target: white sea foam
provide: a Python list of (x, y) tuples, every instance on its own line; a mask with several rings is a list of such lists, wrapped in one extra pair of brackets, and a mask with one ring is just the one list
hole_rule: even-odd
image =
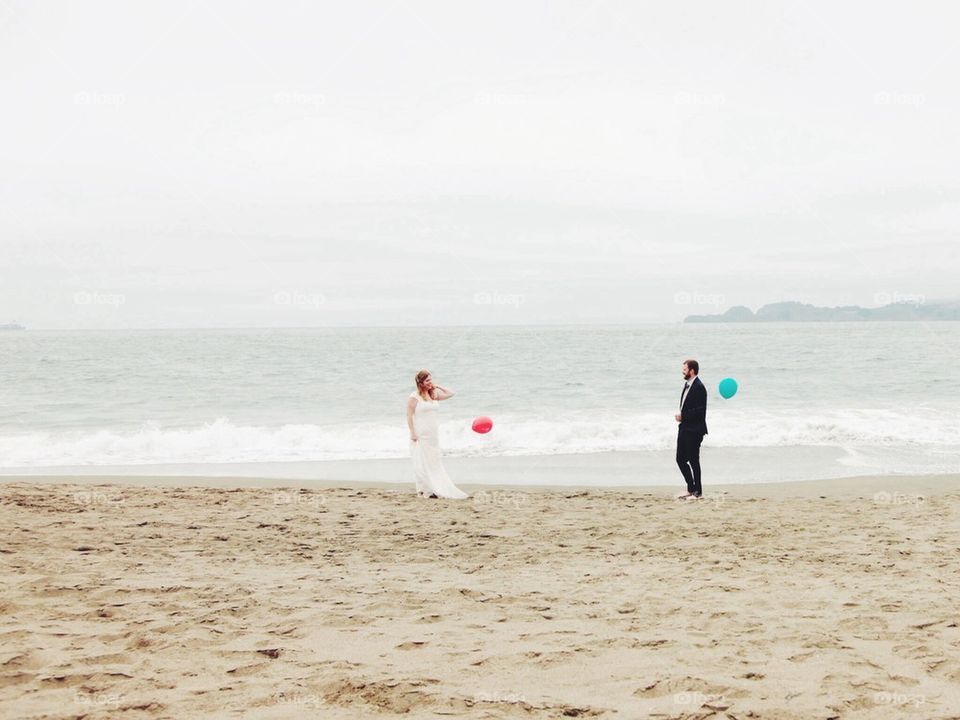
[[(135, 465), (171, 463), (233, 463), (315, 461), (407, 457), (408, 434), (402, 421), (328, 425), (292, 424), (273, 426), (240, 425), (223, 418), (209, 423), (182, 429), (147, 425), (137, 430), (102, 429), (93, 431), (8, 433), (0, 436), (0, 464), (6, 468), (27, 467)], [(711, 431), (704, 444), (713, 447), (837, 446), (848, 450), (899, 448), (953, 454), (960, 436), (960, 416), (942, 416), (933, 424), (925, 411), (863, 410), (824, 410), (816, 411), (753, 412), (718, 410), (707, 416)], [(499, 416), (490, 435), (472, 433), (468, 417), (445, 416), (441, 433), (442, 448), (450, 456), (490, 456), (576, 454), (617, 451), (656, 451), (674, 447), (677, 426), (669, 415), (655, 413), (615, 414), (584, 410), (551, 417)]]

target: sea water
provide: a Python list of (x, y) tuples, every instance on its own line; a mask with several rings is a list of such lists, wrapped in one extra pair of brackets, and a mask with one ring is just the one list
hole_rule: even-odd
[[(572, 480), (571, 468), (579, 484), (650, 484), (680, 477), (672, 461), (684, 358), (697, 358), (708, 393), (708, 435), (704, 440), (705, 478), (719, 467), (726, 482), (869, 474), (960, 472), (960, 381), (953, 365), (960, 342), (960, 323), (864, 323), (655, 324), (631, 326), (384, 328), (340, 328), (276, 330), (38, 331), (0, 333), (0, 470), (3, 474), (88, 472), (165, 473), (222, 474), (232, 472), (278, 477), (356, 476), (372, 480), (403, 481), (407, 474), (408, 436), (403, 409), (416, 372), (423, 367), (457, 395), (442, 405), (441, 445), (452, 467), (470, 468), (481, 482)], [(495, 426), (487, 436), (473, 433), (470, 422), (477, 415), (490, 415)], [(740, 392), (724, 400), (716, 388), (724, 377), (736, 378)]]

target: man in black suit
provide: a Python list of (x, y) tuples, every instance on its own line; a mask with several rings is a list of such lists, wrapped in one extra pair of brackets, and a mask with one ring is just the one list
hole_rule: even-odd
[(697, 499), (702, 496), (701, 473), (699, 454), (703, 436), (708, 433), (705, 419), (707, 402), (707, 390), (699, 378), (699, 365), (696, 360), (690, 359), (684, 362), (682, 368), (685, 382), (680, 401), (680, 412), (676, 414), (675, 418), (679, 424), (677, 444), (676, 460), (686, 482), (687, 493), (678, 497), (682, 499)]

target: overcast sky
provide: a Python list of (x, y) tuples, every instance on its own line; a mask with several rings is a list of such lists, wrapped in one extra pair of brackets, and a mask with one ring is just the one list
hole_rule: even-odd
[(35, 328), (271, 326), (674, 321), (686, 315), (789, 299), (828, 305), (955, 297), (960, 278), (960, 171), (958, 167), (960, 6), (950, 2), (482, 2), (244, 2), (221, 0), (95, 2), (5, 1), (0, 12), (0, 323), (13, 319)]

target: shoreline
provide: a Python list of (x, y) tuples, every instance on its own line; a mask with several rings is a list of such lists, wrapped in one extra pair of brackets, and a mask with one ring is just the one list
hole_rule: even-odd
[[(401, 487), (413, 484), (412, 466), (408, 457), (337, 460), (314, 460), (116, 464), (32, 467), (0, 467), (0, 482), (9, 482), (16, 478), (37, 478), (36, 482), (49, 482), (52, 477), (75, 478), (86, 483), (91, 478), (115, 477), (117, 482), (182, 483), (181, 477), (198, 478), (198, 484), (222, 486), (222, 481), (235, 482), (244, 487), (277, 487), (287, 483), (309, 488), (342, 485)], [(960, 476), (960, 447), (956, 455), (925, 456), (914, 451), (903, 455), (890, 456), (890, 451), (823, 446), (737, 447), (733, 448), (701, 448), (704, 488), (715, 488), (839, 480), (847, 484), (854, 477), (884, 478)], [(457, 487), (468, 488), (672, 488), (682, 482), (673, 450), (654, 450), (534, 455), (490, 455), (480, 456), (444, 455), (444, 466)]]
[[(821, 478), (763, 483), (749, 483), (704, 485), (704, 497), (708, 500), (714, 497), (753, 498), (873, 497), (882, 494), (888, 495), (891, 503), (911, 501), (906, 499), (960, 492), (960, 473), (921, 475), (860, 475), (837, 478)], [(378, 481), (250, 477), (226, 477), (202, 475), (105, 475), (20, 475), (0, 476), (0, 487), (23, 486), (48, 487), (62, 485), (101, 487), (123, 487), (247, 489), (289, 489), (326, 490), (339, 489), (382, 490), (413, 494), (413, 484)], [(568, 493), (572, 491), (672, 497), (684, 491), (680, 478), (674, 484), (626, 486), (622, 485), (574, 484), (569, 485), (523, 484), (486, 484), (464, 483), (457, 486), (473, 496), (479, 493)]]

